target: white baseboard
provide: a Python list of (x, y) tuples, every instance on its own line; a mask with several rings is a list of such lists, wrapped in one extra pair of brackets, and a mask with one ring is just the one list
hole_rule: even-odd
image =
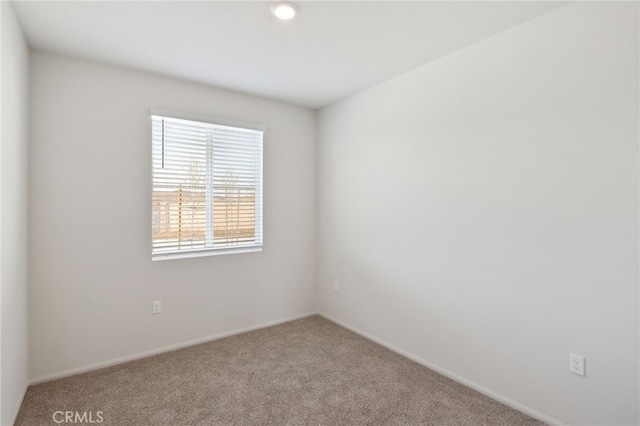
[(57, 372), (33, 378), (29, 381), (29, 385), (34, 385), (78, 374), (112, 366), (144, 358), (162, 353), (168, 352), (199, 344), (220, 339), (227, 337), (272, 326), (312, 316), (318, 313), (312, 312), (285, 318), (235, 330), (188, 341), (151, 350), (108, 360), (80, 367)]
[(385, 347), (390, 350), (416, 362), (449, 378), (481, 393), (510, 407), (545, 423), (554, 426), (568, 426), (559, 420), (545, 414), (521, 403), (506, 397), (456, 374), (419, 357), (403, 350), (368, 333), (358, 329), (332, 317), (320, 311), (318, 315), (347, 329)]
[(30, 386), (29, 382), (25, 382), (21, 394), (21, 396), (17, 402), (17, 405), (12, 413), (13, 421), (9, 424), (13, 425), (14, 424), (16, 420), (23, 401), (27, 391), (29, 384)]

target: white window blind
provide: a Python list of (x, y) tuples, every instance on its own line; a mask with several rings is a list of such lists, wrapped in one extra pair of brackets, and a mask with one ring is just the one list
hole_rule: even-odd
[(262, 153), (263, 131), (260, 130), (152, 114), (152, 163), (153, 185), (152, 216), (152, 259), (158, 259), (259, 250), (262, 245)]

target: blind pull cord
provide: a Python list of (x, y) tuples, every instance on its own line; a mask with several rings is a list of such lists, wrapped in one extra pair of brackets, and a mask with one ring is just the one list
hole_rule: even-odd
[(165, 121), (166, 120), (162, 119), (162, 164), (161, 168), (164, 169), (164, 164), (165, 148), (164, 150), (165, 138), (164, 134), (165, 132), (165, 126), (164, 128)]

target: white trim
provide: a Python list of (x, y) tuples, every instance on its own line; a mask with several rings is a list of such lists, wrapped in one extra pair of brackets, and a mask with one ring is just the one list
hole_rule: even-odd
[(475, 390), (512, 408), (550, 425), (555, 426), (567, 426), (566, 424), (555, 418), (547, 415), (537, 410), (497, 393), (488, 388), (473, 382), (450, 371), (421, 358), (395, 346), (368, 333), (358, 329), (332, 317), (322, 312), (318, 312), (318, 315), (347, 329), (390, 350), (441, 374), (459, 383)]
[(213, 116), (210, 116), (205, 114), (185, 112), (175, 111), (162, 108), (150, 108), (150, 116), (157, 116), (171, 118), (194, 121), (205, 122), (210, 124), (240, 128), (264, 132), (265, 132), (267, 128), (264, 124), (253, 123)]
[(296, 320), (309, 317), (317, 314), (315, 311), (307, 313), (255, 325), (213, 335), (151, 350), (137, 353), (91, 364), (81, 367), (61, 371), (45, 375), (30, 379), (29, 385), (34, 385), (66, 377), (108, 367), (152, 356), (159, 354), (176, 350), (240, 334), (285, 323)]
[(179, 252), (172, 252), (152, 254), (152, 261), (200, 257), (229, 254), (240, 253), (258, 252), (262, 251), (262, 246), (246, 246), (237, 248), (230, 247), (218, 249), (209, 249), (183, 250)]
[(19, 398), (18, 403), (13, 412), (13, 420), (11, 424), (14, 424), (17, 419), (18, 414), (21, 407), (28, 388), (30, 385), (29, 381), (26, 381), (23, 387), (22, 396)]

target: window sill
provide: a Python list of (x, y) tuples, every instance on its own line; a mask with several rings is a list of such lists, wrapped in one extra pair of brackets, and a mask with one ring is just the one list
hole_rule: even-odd
[(192, 258), (211, 256), (241, 253), (259, 252), (262, 251), (262, 246), (246, 246), (237, 248), (211, 249), (163, 253), (152, 254), (152, 261), (158, 261), (175, 259)]

